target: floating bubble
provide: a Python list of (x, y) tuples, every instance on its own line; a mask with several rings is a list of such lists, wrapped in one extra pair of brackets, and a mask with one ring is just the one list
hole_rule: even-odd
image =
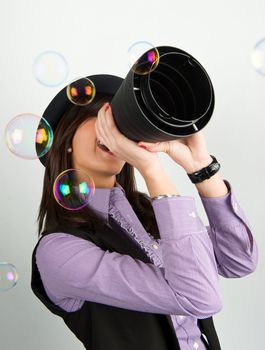
[(153, 71), (157, 66), (159, 62), (160, 56), (158, 51), (156, 47), (155, 47), (151, 44), (145, 41), (139, 41), (130, 46), (128, 50), (129, 55), (130, 69), (132, 69), (134, 73), (141, 75), (144, 75), (149, 73)]
[(88, 104), (91, 103), (96, 93), (96, 89), (94, 84), (90, 79), (86, 78), (81, 78), (70, 83), (67, 87), (66, 91), (68, 99), (73, 103), (80, 106), (83, 106)]
[(3, 292), (9, 290), (15, 286), (17, 284), (18, 276), (16, 269), (14, 265), (6, 262), (0, 262), (0, 292)]
[(86, 206), (89, 202), (93, 195), (95, 190), (95, 186), (94, 182), (84, 171), (76, 169), (67, 169), (58, 175), (54, 183), (53, 189), (53, 193), (55, 198), (59, 205), (69, 210), (78, 210)]
[(53, 132), (51, 127), (49, 123), (43, 118), (41, 118), (36, 115), (30, 113), (21, 114), (13, 118), (7, 125), (5, 131), (5, 139), (7, 146), (12, 153), (19, 157), (27, 159), (35, 159), (41, 157), (48, 152), (52, 144), (53, 140)]
[(64, 57), (59, 53), (55, 51), (46, 51), (39, 54), (35, 59), (33, 63), (33, 73), (36, 79), (42, 84), (49, 87), (59, 86), (66, 78), (69, 72), (68, 65)]
[(257, 72), (263, 75), (265, 75), (265, 37), (258, 42), (257, 43), (255, 46), (251, 56), (252, 63), (254, 67)]

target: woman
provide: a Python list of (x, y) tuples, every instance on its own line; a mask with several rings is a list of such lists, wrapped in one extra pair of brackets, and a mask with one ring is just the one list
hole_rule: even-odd
[[(164, 152), (189, 174), (208, 166), (213, 161), (208, 152), (202, 131), (184, 139), (152, 144), (144, 142), (137, 143), (125, 137), (116, 127), (110, 105), (104, 102), (111, 101), (113, 94), (100, 93), (97, 88), (97, 95), (91, 104), (81, 107), (71, 105), (60, 119), (54, 134), (54, 141), (46, 159), (43, 192), (38, 218), (40, 239), (32, 254), (32, 288), (37, 297), (55, 314), (61, 317), (70, 329), (88, 350), (120, 349), (147, 349), (158, 350), (187, 349), (221, 349), (211, 316), (223, 308), (218, 284), (219, 274), (225, 277), (241, 277), (254, 272), (257, 262), (257, 247), (244, 212), (236, 201), (230, 183), (216, 174), (209, 179), (195, 184), (201, 198), (211, 225), (205, 227), (197, 214), (194, 197), (181, 196), (160, 163), (157, 152)], [(52, 187), (57, 175), (69, 168), (80, 169), (87, 173), (95, 182), (95, 193), (86, 207), (77, 211), (69, 211), (58, 205), (53, 196)], [(134, 175), (135, 167), (145, 180), (150, 195), (137, 191)], [(171, 198), (157, 197), (162, 194), (172, 194)], [(147, 145), (147, 149), (140, 148), (141, 144)], [(98, 141), (106, 146), (99, 146)], [(237, 205), (232, 207), (230, 201)]]

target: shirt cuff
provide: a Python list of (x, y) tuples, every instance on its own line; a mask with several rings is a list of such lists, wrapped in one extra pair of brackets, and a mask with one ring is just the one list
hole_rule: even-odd
[(206, 229), (197, 212), (194, 198), (190, 196), (180, 196), (178, 197), (166, 197), (155, 200), (152, 201), (152, 204), (156, 219), (161, 239), (179, 239), (192, 233), (196, 232), (200, 232)]
[(233, 227), (238, 225), (241, 221), (249, 226), (248, 220), (243, 210), (240, 206), (235, 195), (234, 191), (232, 186), (228, 180), (224, 179), (224, 181), (228, 189), (228, 193), (221, 197), (204, 197), (199, 194), (210, 224), (211, 226), (218, 227)]

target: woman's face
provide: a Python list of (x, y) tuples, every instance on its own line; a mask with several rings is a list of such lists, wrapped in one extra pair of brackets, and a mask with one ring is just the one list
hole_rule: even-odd
[(95, 184), (95, 187), (110, 188), (115, 185), (116, 178), (116, 174), (120, 173), (126, 161), (120, 159), (115, 156), (108, 153), (98, 147), (95, 127), (96, 117), (90, 117), (79, 126), (74, 135), (72, 143), (72, 160), (74, 168), (83, 170), (91, 177)]

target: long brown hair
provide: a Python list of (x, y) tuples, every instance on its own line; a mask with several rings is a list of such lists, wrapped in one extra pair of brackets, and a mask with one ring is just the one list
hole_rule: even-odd
[[(102, 106), (104, 102), (110, 102), (113, 96), (108, 94), (98, 93), (90, 104), (83, 106), (72, 105), (67, 111), (61, 119), (55, 131), (54, 136), (53, 143), (49, 151), (46, 155), (45, 168), (42, 196), (37, 219), (38, 223), (38, 238), (43, 230), (49, 222), (58, 223), (69, 223), (74, 226), (84, 226), (88, 229), (100, 228), (104, 223), (103, 219), (94, 211), (92, 207), (88, 206), (76, 211), (67, 210), (59, 205), (55, 199), (53, 193), (53, 185), (56, 178), (62, 172), (67, 169), (73, 168), (71, 156), (66, 150), (71, 146), (73, 137), (78, 127), (86, 120), (91, 117), (97, 116), (98, 111)], [(124, 188), (126, 196), (132, 207), (146, 231), (151, 233), (156, 238), (160, 238), (158, 228), (150, 198), (145, 192), (138, 192), (135, 178), (133, 166), (126, 162), (119, 174), (116, 175), (116, 181)]]

